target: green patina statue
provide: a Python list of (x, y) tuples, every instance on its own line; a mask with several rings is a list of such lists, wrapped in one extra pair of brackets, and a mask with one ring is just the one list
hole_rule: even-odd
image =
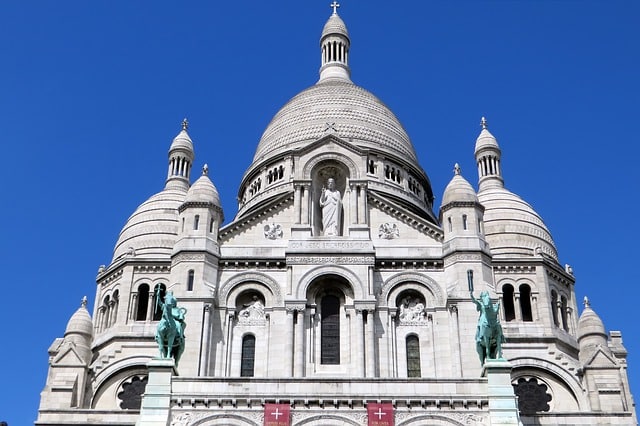
[(502, 359), (502, 344), (505, 340), (498, 316), (499, 308), (499, 303), (492, 304), (488, 291), (482, 291), (480, 295), (480, 301), (473, 296), (472, 287), (470, 293), (471, 299), (476, 305), (477, 310), (480, 312), (476, 334), (476, 348), (482, 365), (484, 365), (486, 359)]
[(178, 307), (176, 299), (171, 291), (167, 292), (163, 301), (160, 295), (160, 289), (156, 293), (156, 310), (162, 309), (162, 315), (156, 330), (155, 339), (158, 344), (160, 353), (160, 358), (173, 358), (177, 366), (185, 347), (185, 343), (184, 330), (186, 326), (185, 319), (186, 309), (182, 307)]

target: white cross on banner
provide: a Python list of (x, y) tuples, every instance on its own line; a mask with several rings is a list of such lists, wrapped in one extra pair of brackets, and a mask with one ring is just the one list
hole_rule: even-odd
[(368, 422), (368, 426), (394, 426), (394, 416), (393, 405), (390, 403), (367, 403)]
[(290, 408), (289, 404), (265, 404), (264, 409), (264, 426), (290, 426)]

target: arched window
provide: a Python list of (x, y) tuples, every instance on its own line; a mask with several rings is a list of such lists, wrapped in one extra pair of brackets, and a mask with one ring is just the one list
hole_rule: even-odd
[(419, 342), (419, 338), (415, 335), (409, 335), (406, 339), (406, 347), (407, 369), (407, 376), (410, 378), (417, 377), (421, 377), (420, 352)]
[(135, 317), (136, 321), (145, 321), (147, 315), (149, 296), (149, 287), (147, 284), (143, 284), (138, 287), (137, 298), (136, 316)]
[(333, 295), (328, 295), (323, 297), (321, 304), (321, 364), (340, 364), (340, 318), (339, 314), (340, 302), (339, 298)]
[(193, 229), (196, 230), (198, 230), (199, 226), (200, 215), (195, 215), (194, 220), (194, 225)]
[(214, 225), (215, 223), (214, 218), (211, 218), (210, 221), (209, 228), (209, 232), (212, 233), (213, 233), (214, 229)]
[(117, 319), (117, 314), (119, 303), (119, 290), (115, 290), (113, 294), (110, 312), (110, 325), (112, 325), (116, 323)]
[(103, 302), (101, 312), (102, 314), (100, 319), (101, 325), (101, 330), (104, 330), (108, 328), (110, 324), (109, 324), (110, 302), (110, 298), (111, 297), (107, 296), (103, 299)]
[(451, 217), (448, 217), (447, 221), (448, 223), (448, 228), (449, 232), (452, 232), (452, 221)]
[(558, 326), (559, 322), (557, 312), (557, 304), (558, 296), (556, 291), (552, 289), (551, 294), (551, 308), (553, 319), (554, 325)]
[(570, 330), (569, 329), (568, 324), (567, 309), (568, 305), (566, 296), (562, 296), (561, 299), (561, 310), (562, 328), (566, 331)]
[(243, 337), (242, 343), (241, 362), (241, 377), (254, 377), (255, 353), (255, 335), (248, 334)]
[(154, 287), (153, 304), (152, 310), (154, 308), (153, 315), (153, 321), (159, 321), (162, 316), (162, 309), (154, 309), (158, 304), (157, 300), (158, 296), (163, 302), (165, 297), (166, 292), (166, 288), (164, 284), (159, 284)]
[(529, 322), (533, 321), (531, 299), (531, 290), (530, 286), (526, 284), (522, 284), (519, 288), (520, 294), (520, 307), (522, 316), (522, 320)]
[(187, 291), (193, 291), (194, 283), (194, 270), (189, 270), (188, 272), (187, 287)]
[(514, 293), (514, 287), (510, 284), (506, 284), (502, 286), (503, 298), (503, 304), (505, 319), (505, 321), (513, 321), (515, 318)]
[(463, 230), (467, 230), (468, 227), (467, 222), (467, 215), (465, 214), (462, 215)]

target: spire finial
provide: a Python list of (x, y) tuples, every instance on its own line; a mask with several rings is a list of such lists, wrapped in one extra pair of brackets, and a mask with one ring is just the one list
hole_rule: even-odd
[(184, 118), (181, 124), (182, 126), (182, 130), (186, 130), (185, 131), (188, 129), (189, 123), (187, 119), (188, 118)]
[(87, 304), (87, 297), (85, 296), (84, 295), (81, 301), (81, 306), (82, 308), (86, 308)]
[(203, 176), (204, 175), (208, 175), (208, 173), (209, 169), (207, 164), (204, 164), (202, 171)]
[(456, 175), (460, 175), (461, 173), (461, 169), (458, 163), (455, 163), (454, 168), (454, 174)]
[(481, 125), (482, 129), (487, 129), (487, 121), (485, 117), (483, 116), (481, 119)]
[(330, 6), (331, 7), (333, 8), (333, 14), (337, 14), (337, 10), (340, 6), (341, 5), (334, 0)]
[(587, 296), (584, 296), (583, 303), (585, 308), (590, 308), (590, 304), (589, 300)]

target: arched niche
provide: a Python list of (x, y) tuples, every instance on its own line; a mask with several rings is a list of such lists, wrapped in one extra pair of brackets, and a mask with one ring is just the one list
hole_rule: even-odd
[[(350, 176), (350, 172), (343, 162), (333, 159), (326, 159), (317, 163), (311, 171), (311, 184), (310, 188), (311, 208), (311, 221), (314, 236), (342, 236), (346, 235), (349, 215), (349, 197), (348, 184)], [(337, 232), (327, 233), (327, 229), (323, 225), (323, 220), (327, 214), (321, 200), (325, 196), (322, 191), (325, 191), (328, 197), (339, 195), (340, 202), (338, 206), (338, 212), (335, 214), (337, 222)], [(333, 188), (331, 182), (333, 182)]]

